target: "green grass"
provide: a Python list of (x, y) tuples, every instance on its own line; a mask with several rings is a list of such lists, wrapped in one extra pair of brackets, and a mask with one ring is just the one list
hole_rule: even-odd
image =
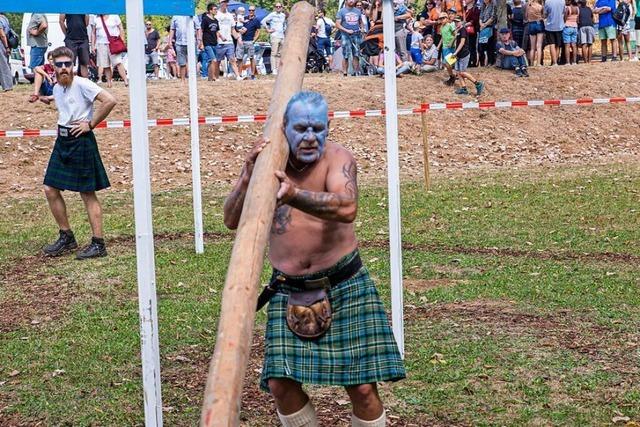
[[(418, 183), (403, 186), (403, 241), (414, 245), (403, 252), (408, 379), (385, 388), (393, 413), (420, 424), (523, 425), (604, 425), (620, 413), (640, 422), (640, 375), (637, 371), (640, 341), (640, 207), (640, 174), (636, 168), (611, 166), (597, 172), (585, 169), (514, 175), (497, 174), (439, 181), (428, 194)], [(35, 312), (26, 310), (23, 321), (0, 333), (0, 420), (43, 421), (48, 425), (135, 425), (143, 423), (139, 333), (132, 200), (129, 194), (108, 193), (104, 199), (105, 225), (109, 237), (121, 240), (109, 246), (109, 258), (79, 263), (69, 257), (46, 262), (28, 258), (55, 235), (55, 227), (42, 199), (0, 200), (5, 213), (0, 219), (0, 304), (10, 302), (17, 311), (38, 301), (39, 292), (67, 283), (68, 292), (47, 299), (49, 305)], [(193, 254), (191, 200), (189, 191), (172, 191), (154, 195), (154, 230), (157, 234), (185, 232), (185, 238), (156, 240), (156, 260), (164, 405), (173, 407), (165, 415), (166, 425), (194, 425), (198, 419), (201, 389), (184, 386), (185, 379), (204, 371), (215, 342), (216, 321), (233, 235), (223, 228), (221, 213), (222, 198), (215, 192), (205, 192), (204, 214), (206, 231), (227, 234), (207, 241), (203, 256)], [(378, 284), (385, 304), (390, 307), (388, 251), (371, 243), (386, 239), (386, 194), (383, 188), (364, 188), (356, 225), (364, 260)], [(70, 196), (69, 210), (78, 237), (85, 242), (89, 232), (81, 204)], [(15, 274), (15, 266), (28, 261), (37, 284)], [(269, 408), (246, 425), (262, 425), (273, 418)], [(497, 248), (503, 252), (483, 254), (477, 249)], [(615, 254), (629, 254), (636, 258), (616, 259)], [(594, 254), (605, 252), (614, 254), (604, 259)]]

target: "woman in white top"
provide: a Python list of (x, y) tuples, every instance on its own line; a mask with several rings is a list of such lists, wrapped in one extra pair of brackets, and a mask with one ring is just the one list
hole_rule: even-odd
[[(92, 37), (92, 49), (96, 54), (96, 60), (98, 68), (98, 75), (102, 77), (103, 69), (107, 80), (107, 86), (112, 88), (112, 67), (116, 67), (126, 86), (128, 86), (128, 80), (125, 68), (123, 64), (123, 60), (125, 53), (111, 54), (109, 48), (109, 42), (107, 32), (111, 36), (119, 36), (126, 44), (124, 29), (121, 21), (119, 15), (103, 15), (91, 15)], [(107, 30), (105, 32), (105, 25)]]

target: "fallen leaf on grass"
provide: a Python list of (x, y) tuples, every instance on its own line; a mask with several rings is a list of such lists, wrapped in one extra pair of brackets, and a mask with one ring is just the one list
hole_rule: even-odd
[(20, 371), (16, 370), (14, 370), (9, 373), (9, 377), (14, 377), (20, 374)]
[(53, 377), (59, 376), (64, 374), (66, 371), (62, 369), (57, 369), (53, 371), (52, 376)]
[(612, 418), (612, 422), (615, 424), (620, 423), (625, 423), (630, 421), (630, 418), (626, 416), (616, 416)]

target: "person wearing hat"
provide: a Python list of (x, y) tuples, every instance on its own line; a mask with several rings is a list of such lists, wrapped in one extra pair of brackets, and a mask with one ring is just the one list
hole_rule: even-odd
[(503, 69), (514, 70), (517, 77), (529, 77), (526, 61), (526, 52), (511, 38), (511, 34), (508, 28), (503, 28), (499, 30), (499, 40), (496, 45), (497, 53), (496, 67)]
[(411, 38), (410, 53), (412, 61), (418, 66), (422, 65), (423, 61), (422, 53), (423, 41), (423, 37), (421, 31), (420, 22), (417, 21), (413, 23), (412, 30)]
[(459, 86), (454, 93), (461, 95), (465, 95), (469, 94), (466, 84), (466, 80), (468, 80), (475, 85), (477, 96), (481, 95), (484, 89), (484, 83), (478, 80), (469, 73), (467, 71), (470, 58), (470, 51), (468, 45), (468, 37), (467, 32), (460, 16), (456, 16), (454, 19), (456, 30), (456, 38), (455, 42), (456, 48), (452, 55), (455, 59), (456, 82)]

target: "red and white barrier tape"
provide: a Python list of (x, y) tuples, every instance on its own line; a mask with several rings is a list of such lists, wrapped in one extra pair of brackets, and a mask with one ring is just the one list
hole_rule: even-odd
[[(640, 103), (640, 97), (614, 97), (610, 98), (551, 99), (547, 100), (507, 101), (459, 102), (437, 103), (427, 103), (415, 108), (398, 109), (398, 115), (408, 115), (437, 110), (451, 110), (509, 108), (551, 106), (585, 106), (607, 104), (625, 104)], [(215, 125), (227, 123), (242, 123), (265, 122), (268, 116), (263, 115), (238, 115), (199, 117), (197, 122), (202, 125)], [(56, 136), (56, 130), (25, 129), (27, 130), (0, 130), (0, 137), (29, 137)], [(386, 114), (384, 109), (377, 110), (365, 110), (337, 111), (329, 112), (330, 118), (382, 117)], [(189, 118), (178, 118), (174, 119), (151, 119), (147, 122), (149, 127), (177, 126), (187, 126), (191, 123)], [(130, 120), (112, 121), (102, 122), (95, 128), (128, 128), (131, 124)]]

